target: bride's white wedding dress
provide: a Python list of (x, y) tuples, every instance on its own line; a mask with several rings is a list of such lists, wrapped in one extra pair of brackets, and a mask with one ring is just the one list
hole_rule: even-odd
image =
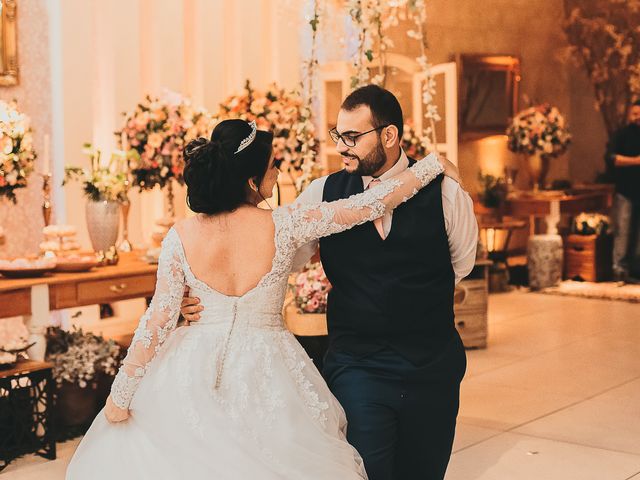
[[(238, 297), (221, 294), (194, 276), (188, 263), (177, 230), (171, 229), (164, 241), (159, 261), (156, 291), (150, 306), (140, 321), (127, 356), (112, 386), (112, 398), (118, 407), (130, 409), (131, 415), (125, 422), (110, 424), (101, 411), (80, 444), (67, 470), (67, 480), (128, 479), (240, 479), (345, 480), (367, 478), (361, 457), (345, 440), (346, 419), (342, 408), (307, 355), (283, 323), (282, 312), (288, 277), (297, 247), (307, 242), (377, 218), (407, 199), (442, 172), (442, 167), (433, 154), (396, 177), (351, 198), (330, 203), (277, 208), (273, 213), (276, 251), (271, 269), (252, 290)], [(204, 309), (200, 321), (188, 327), (175, 328), (185, 287), (190, 287), (192, 295), (200, 297)]]

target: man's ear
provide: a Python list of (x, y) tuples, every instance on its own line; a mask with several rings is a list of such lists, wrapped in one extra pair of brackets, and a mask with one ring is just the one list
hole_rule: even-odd
[(391, 148), (395, 145), (400, 143), (399, 134), (398, 128), (394, 125), (390, 125), (385, 127), (382, 133), (381, 139), (383, 144), (386, 148)]

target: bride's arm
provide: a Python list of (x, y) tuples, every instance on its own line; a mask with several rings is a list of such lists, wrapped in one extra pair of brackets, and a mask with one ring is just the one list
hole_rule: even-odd
[(158, 265), (156, 289), (150, 305), (140, 320), (127, 354), (111, 388), (111, 394), (108, 399), (105, 409), (105, 413), (109, 421), (113, 422), (125, 420), (128, 416), (129, 405), (141, 380), (150, 364), (171, 331), (174, 330), (177, 322), (185, 285), (183, 267), (180, 255), (177, 234), (173, 229), (168, 234), (163, 243)]
[(444, 172), (444, 169), (436, 154), (431, 154), (403, 172), (359, 194), (338, 201), (281, 207), (274, 212), (281, 224), (287, 224), (278, 233), (281, 242), (287, 242), (291, 248), (296, 248), (303, 244), (318, 238), (341, 232), (355, 226), (378, 218), (415, 195), (418, 191)]

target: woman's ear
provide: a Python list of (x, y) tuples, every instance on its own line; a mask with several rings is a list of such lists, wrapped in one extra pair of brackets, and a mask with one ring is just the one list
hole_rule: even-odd
[(258, 192), (258, 188), (253, 178), (252, 178), (248, 180), (248, 182), (250, 189), (257, 193)]

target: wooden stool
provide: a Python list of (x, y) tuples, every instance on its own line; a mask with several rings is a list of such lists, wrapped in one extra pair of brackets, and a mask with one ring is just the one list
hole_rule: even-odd
[(52, 426), (53, 390), (52, 369), (53, 365), (45, 362), (29, 361), (18, 362), (17, 367), (7, 370), (0, 370), (0, 472), (14, 459), (25, 454), (34, 453), (48, 459), (56, 459), (55, 433)]
[(454, 296), (455, 325), (459, 333), (465, 348), (485, 348), (487, 344), (488, 288), (489, 268), (493, 263), (489, 260), (478, 259), (471, 273), (456, 286)]

